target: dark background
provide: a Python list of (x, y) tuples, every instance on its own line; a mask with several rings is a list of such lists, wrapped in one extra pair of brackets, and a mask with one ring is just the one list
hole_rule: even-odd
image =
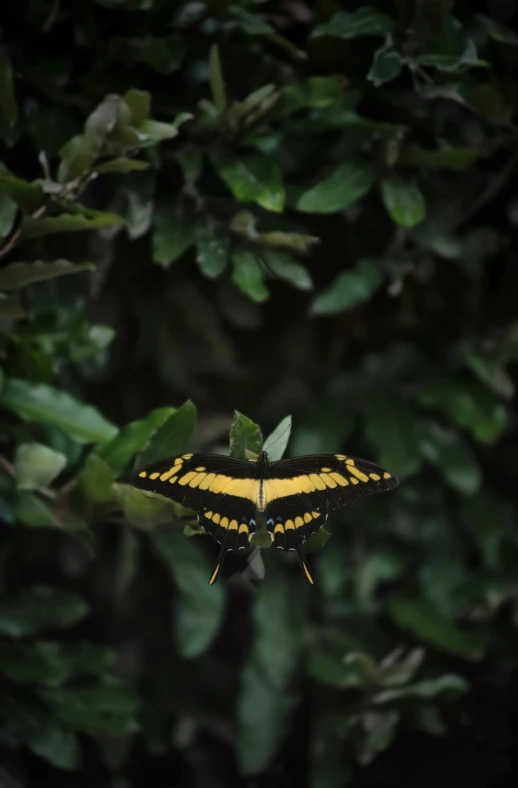
[[(4, 379), (0, 399), (0, 786), (286, 786), (375, 788), (394, 784), (504, 786), (516, 783), (517, 696), (516, 361), (518, 357), (516, 145), (518, 39), (514, 3), (390, 0), (364, 3), (246, 2), (171, 3), (167, 0), (30, 0), (8, 4), (0, 29), (0, 338)], [(285, 456), (342, 451), (377, 462), (400, 478), (400, 488), (335, 512), (308, 552), (316, 583), (310, 589), (291, 556), (264, 549), (265, 579), (258, 579), (243, 556), (228, 555), (218, 584), (206, 586), (218, 545), (184, 527), (183, 511), (128, 486), (134, 464), (191, 450), (229, 452), (240, 457), (263, 441), (288, 414), (293, 426)]]

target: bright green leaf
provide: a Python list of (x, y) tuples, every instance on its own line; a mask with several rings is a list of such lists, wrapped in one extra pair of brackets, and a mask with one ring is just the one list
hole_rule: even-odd
[(357, 306), (369, 300), (381, 286), (384, 280), (384, 273), (378, 261), (365, 259), (360, 261), (354, 269), (343, 271), (330, 286), (316, 297), (311, 306), (311, 314), (320, 316), (325, 315), (332, 315)]
[(262, 433), (260, 427), (238, 411), (235, 411), (230, 431), (230, 456), (240, 459), (246, 459), (246, 451), (250, 451), (255, 454), (259, 454), (263, 446), (263, 442)]
[(15, 462), (15, 470), (18, 489), (31, 490), (46, 487), (56, 478), (66, 465), (67, 459), (65, 455), (52, 449), (45, 445), (36, 442), (20, 444), (16, 447)]
[(170, 407), (156, 408), (149, 413), (147, 417), (141, 420), (132, 422), (121, 429), (113, 439), (96, 448), (95, 452), (112, 470), (116, 477), (122, 473), (133, 456), (138, 452), (143, 450), (148, 444), (155, 432), (163, 425), (165, 421), (175, 413), (177, 409)]
[(393, 221), (404, 227), (413, 227), (418, 224), (425, 218), (426, 212), (426, 206), (424, 198), (419, 188), (415, 182), (404, 181), (394, 177), (390, 177), (383, 180), (381, 186), (382, 195), (385, 206)]
[(329, 176), (302, 194), (297, 203), (297, 209), (303, 212), (314, 213), (333, 213), (341, 211), (360, 200), (370, 189), (374, 182), (375, 174), (371, 166), (361, 163), (344, 162)]
[(175, 504), (170, 500), (160, 495), (138, 489), (128, 484), (114, 483), (112, 489), (114, 499), (120, 503), (123, 509), (125, 519), (134, 527), (144, 530), (153, 530), (157, 525), (170, 524), (177, 516), (177, 510)]
[(77, 213), (63, 213), (57, 216), (37, 218), (27, 217), (22, 224), (22, 228), (25, 235), (29, 238), (35, 238), (59, 232), (67, 232), (99, 229), (105, 227), (118, 225), (124, 222), (121, 217), (111, 213), (98, 211), (90, 211), (88, 216)]
[(111, 439), (117, 432), (117, 428), (109, 422), (94, 408), (78, 401), (65, 392), (53, 388), (44, 384), (33, 383), (26, 380), (8, 379), (0, 397), (0, 405), (15, 412), (24, 420), (57, 425), (71, 437), (82, 443), (100, 442)]
[(5, 194), (18, 204), (22, 211), (27, 214), (34, 213), (41, 205), (43, 201), (43, 190), (40, 182), (30, 182), (11, 174), (3, 172), (0, 175), (0, 192)]
[(232, 158), (224, 154), (213, 155), (212, 160), (214, 166), (220, 176), (232, 192), (238, 201), (255, 202), (268, 211), (282, 212), (284, 207), (285, 195), (281, 169), (271, 158), (263, 154), (258, 153), (240, 158)]
[(99, 153), (100, 146), (94, 138), (86, 135), (76, 135), (66, 142), (64, 146), (60, 149), (61, 161), (58, 170), (57, 178), (60, 184), (64, 184), (77, 178), (89, 172), (93, 165)]
[(263, 280), (263, 274), (259, 260), (257, 256), (251, 252), (244, 250), (235, 250), (232, 255), (232, 259), (233, 267), (232, 280), (243, 293), (248, 296), (254, 301), (261, 303), (269, 298), (269, 292)]

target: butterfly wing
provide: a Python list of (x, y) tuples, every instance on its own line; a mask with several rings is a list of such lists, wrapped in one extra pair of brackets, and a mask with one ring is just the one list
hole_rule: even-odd
[(373, 463), (344, 455), (310, 455), (272, 463), (270, 467), (270, 476), (264, 483), (265, 512), (269, 529), (276, 547), (297, 552), (307, 578), (312, 582), (300, 548), (310, 535), (321, 528), (327, 519), (328, 512), (345, 505), (358, 498), (392, 489), (398, 485), (398, 480), (382, 468)]
[(201, 525), (218, 543), (225, 541), (226, 550), (248, 549), (250, 536), (254, 529), (258, 484), (253, 463), (220, 455), (208, 454), (185, 454), (160, 461), (142, 470), (134, 479), (132, 483), (135, 487), (162, 495), (196, 512)]

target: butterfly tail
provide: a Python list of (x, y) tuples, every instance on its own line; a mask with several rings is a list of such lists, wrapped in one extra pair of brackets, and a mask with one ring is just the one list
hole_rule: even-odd
[(226, 534), (222, 544), (211, 574), (209, 581), (209, 586), (215, 583), (216, 580), (223, 565), (224, 559), (228, 551), (227, 544), (228, 539)]
[(309, 583), (314, 584), (314, 582), (310, 571), (308, 562), (302, 550), (301, 545), (297, 541), (296, 550), (303, 573), (305, 577)]

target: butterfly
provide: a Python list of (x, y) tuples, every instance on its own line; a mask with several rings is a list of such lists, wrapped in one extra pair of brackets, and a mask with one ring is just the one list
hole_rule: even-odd
[(200, 524), (221, 546), (209, 583), (215, 582), (227, 552), (248, 549), (253, 535), (263, 523), (277, 549), (296, 551), (306, 580), (313, 583), (307, 560), (302, 550), (303, 543), (326, 522), (329, 512), (361, 497), (395, 488), (399, 483), (395, 477), (380, 467), (368, 461), (344, 455), (310, 455), (272, 462), (263, 450), (255, 462), (215, 454), (189, 453), (159, 461), (140, 471), (131, 483), (137, 488), (162, 495), (194, 511)]

